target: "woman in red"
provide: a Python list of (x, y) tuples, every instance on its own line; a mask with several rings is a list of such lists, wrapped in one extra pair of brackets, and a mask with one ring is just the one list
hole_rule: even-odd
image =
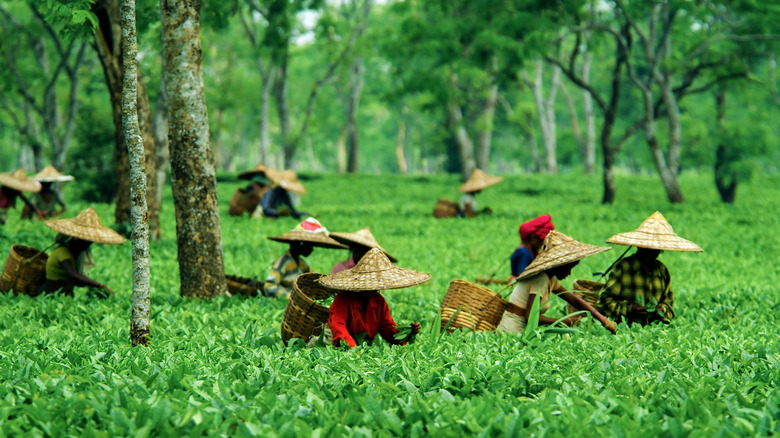
[[(332, 275), (320, 277), (319, 281), (322, 285), (339, 291), (330, 307), (330, 314), (328, 325), (332, 332), (333, 344), (337, 346), (343, 342), (352, 347), (357, 345), (356, 339), (363, 333), (365, 341), (373, 341), (377, 334), (391, 344), (400, 344), (393, 335), (398, 332), (386, 301), (379, 292), (379, 290), (405, 288), (423, 283), (431, 279), (429, 274), (394, 266), (383, 251), (373, 247), (354, 267)], [(411, 325), (413, 335), (419, 333), (420, 323), (414, 321)]]

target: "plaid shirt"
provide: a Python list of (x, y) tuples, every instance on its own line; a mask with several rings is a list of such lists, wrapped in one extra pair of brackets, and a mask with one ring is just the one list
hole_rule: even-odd
[[(624, 259), (613, 268), (605, 287), (599, 297), (599, 304), (606, 316), (613, 318), (626, 317), (629, 321), (633, 322), (629, 316), (631, 306), (636, 303), (645, 306), (648, 311), (648, 320), (661, 319), (665, 322), (669, 322), (674, 318), (673, 303), (673, 296), (669, 271), (661, 261), (654, 260), (652, 267), (646, 267), (633, 255)], [(657, 313), (657, 318), (653, 318), (652, 311), (654, 307)]]
[(311, 271), (310, 267), (304, 259), (299, 257), (300, 262), (296, 262), (288, 251), (275, 261), (268, 276), (265, 281), (263, 291), (265, 296), (272, 297), (288, 297), (293, 289), (293, 284), (295, 280), (300, 274), (307, 273)]

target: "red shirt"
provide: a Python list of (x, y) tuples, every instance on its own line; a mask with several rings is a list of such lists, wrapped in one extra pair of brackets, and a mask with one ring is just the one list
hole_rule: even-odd
[(334, 345), (339, 345), (340, 340), (346, 341), (350, 347), (356, 346), (355, 337), (361, 333), (366, 333), (365, 340), (373, 340), (378, 332), (388, 343), (398, 344), (393, 335), (398, 332), (396, 324), (391, 315), (386, 301), (378, 292), (368, 298), (363, 309), (361, 300), (357, 298), (359, 293), (342, 292), (336, 295), (329, 309), (330, 315), (328, 323), (333, 335)]

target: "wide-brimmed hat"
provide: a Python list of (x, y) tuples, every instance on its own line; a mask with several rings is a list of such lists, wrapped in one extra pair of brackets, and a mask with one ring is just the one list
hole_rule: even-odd
[(41, 189), (41, 183), (27, 177), (26, 173), (21, 168), (12, 173), (0, 173), (0, 185), (9, 187), (18, 191), (39, 192)]
[(699, 252), (704, 251), (698, 245), (677, 235), (669, 223), (660, 212), (656, 211), (655, 213), (642, 222), (636, 230), (629, 232), (617, 234), (606, 240), (607, 243), (661, 250), (674, 251)]
[(395, 266), (380, 248), (372, 248), (357, 263), (354, 267), (334, 274), (321, 277), (318, 281), (323, 285), (330, 288), (346, 291), (373, 291), (411, 287), (425, 282), (432, 278), (429, 274)]
[(256, 176), (265, 176), (267, 171), (269, 168), (262, 164), (258, 164), (254, 169), (242, 172), (238, 174), (238, 178), (252, 180)]
[(99, 217), (93, 208), (89, 207), (78, 214), (75, 218), (69, 219), (57, 219), (46, 221), (45, 224), (50, 228), (60, 233), (80, 239), (98, 243), (111, 244), (119, 244), (123, 243), (127, 240), (118, 233), (112, 229), (103, 225)]
[(398, 260), (380, 246), (368, 227), (366, 227), (351, 233), (341, 232), (334, 232), (330, 233), (330, 237), (340, 242), (349, 246), (354, 244), (361, 245), (367, 248), (379, 248), (394, 264)]
[(283, 243), (300, 242), (306, 242), (318, 247), (329, 248), (347, 249), (348, 247), (329, 237), (329, 233), (327, 229), (319, 223), (316, 219), (309, 217), (296, 226), (293, 230), (278, 236), (271, 236), (266, 238)]
[(503, 177), (490, 176), (480, 169), (474, 169), (466, 182), (458, 188), (459, 191), (468, 193), (471, 192), (479, 191), (503, 181)]
[(64, 175), (51, 165), (48, 165), (39, 172), (31, 178), (35, 180), (41, 182), (61, 182), (70, 181), (74, 180), (74, 177), (70, 175)]
[(280, 170), (268, 168), (266, 171), (266, 175), (272, 183), (281, 187), (290, 192), (301, 194), (305, 194), (306, 190), (302, 183), (298, 179), (297, 174), (292, 170)]
[(580, 242), (562, 233), (553, 230), (549, 232), (538, 255), (517, 278), (519, 280), (527, 278), (544, 271), (553, 268), (577, 261), (598, 253), (610, 250), (610, 247), (601, 247)]

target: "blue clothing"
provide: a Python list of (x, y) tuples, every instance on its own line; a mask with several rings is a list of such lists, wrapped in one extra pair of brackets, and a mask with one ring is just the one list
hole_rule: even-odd
[(515, 251), (510, 257), (511, 267), (511, 272), (512, 276), (517, 276), (524, 271), (529, 264), (536, 258), (529, 249), (523, 246), (519, 246)]
[(278, 217), (279, 215), (278, 209), (284, 206), (288, 207), (292, 216), (296, 218), (300, 217), (300, 213), (296, 211), (292, 204), (290, 197), (287, 191), (281, 187), (277, 186), (265, 192), (261, 201), (261, 205), (264, 215), (268, 217)]

